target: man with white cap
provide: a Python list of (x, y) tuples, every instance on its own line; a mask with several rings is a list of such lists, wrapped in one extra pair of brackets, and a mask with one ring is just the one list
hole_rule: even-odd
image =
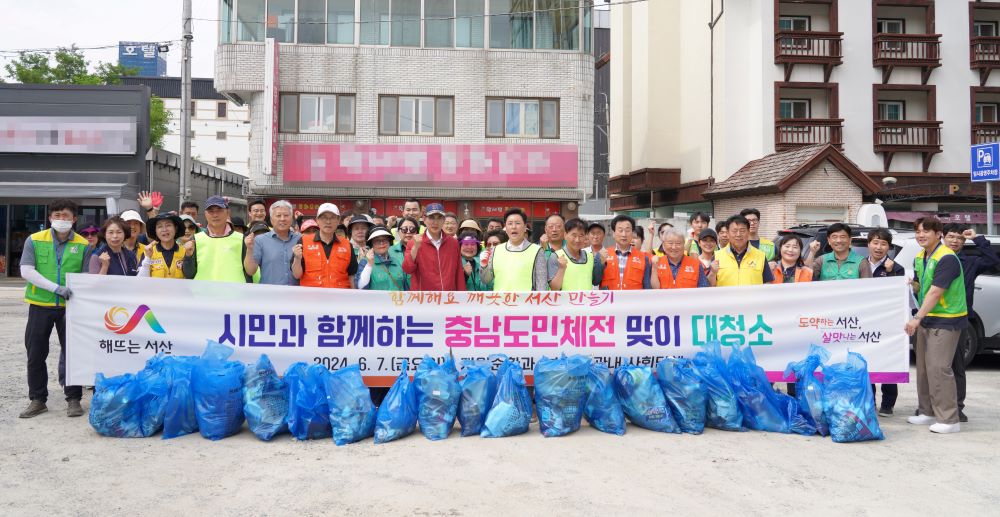
[(205, 207), (205, 216), (208, 223), (206, 232), (198, 233), (184, 244), (185, 258), (182, 267), (185, 277), (189, 279), (229, 282), (248, 282), (244, 269), (244, 261), (247, 251), (243, 235), (233, 231), (228, 223), (229, 217), (228, 203), (224, 197), (215, 195), (208, 198)]
[(319, 226), (318, 236), (303, 235), (300, 244), (293, 247), (292, 273), (301, 286), (349, 289), (357, 288), (355, 277), (358, 268), (357, 257), (349, 240), (338, 238), (336, 231), (341, 219), (339, 208), (334, 203), (323, 203), (318, 207), (316, 220)]
[(124, 244), (125, 248), (133, 252), (138, 257), (144, 256), (145, 251), (145, 245), (144, 241), (145, 231), (145, 224), (138, 212), (134, 210), (127, 210), (119, 216), (129, 225), (130, 235)]
[(408, 245), (404, 256), (403, 271), (411, 275), (412, 290), (435, 291), (465, 291), (466, 287), (464, 270), (461, 264), (459, 243), (455, 238), (444, 233), (443, 228), (445, 213), (443, 205), (439, 203), (427, 204), (424, 221), (427, 227), (422, 235), (418, 233)]

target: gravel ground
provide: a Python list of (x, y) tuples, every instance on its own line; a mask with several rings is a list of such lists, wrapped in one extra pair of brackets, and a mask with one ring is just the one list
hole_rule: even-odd
[(710, 430), (699, 436), (658, 434), (630, 426), (624, 437), (607, 436), (585, 426), (571, 437), (544, 439), (533, 424), (530, 434), (504, 439), (457, 438), (432, 443), (418, 434), (380, 447), (368, 442), (337, 448), (331, 441), (297, 442), (285, 435), (272, 443), (259, 442), (249, 431), (215, 443), (194, 435), (166, 441), (159, 439), (118, 439), (99, 437), (84, 418), (68, 419), (56, 378), (57, 340), (52, 341), (49, 412), (28, 421), (16, 417), (27, 403), (24, 367), (23, 329), (27, 311), (17, 287), (0, 287), (0, 410), (0, 515), (271, 515), (275, 514), (406, 515), (720, 514), (731, 513), (758, 515), (793, 512), (820, 515), (995, 515), (1000, 501), (998, 485), (1000, 357), (979, 358), (969, 373), (968, 414), (971, 420), (959, 434), (939, 436), (904, 421), (917, 405), (913, 385), (903, 385), (894, 417), (881, 420), (886, 441), (836, 445), (828, 439), (756, 432), (732, 433)]

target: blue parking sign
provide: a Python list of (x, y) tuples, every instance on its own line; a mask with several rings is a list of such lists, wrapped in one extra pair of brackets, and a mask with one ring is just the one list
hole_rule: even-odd
[(971, 181), (976, 182), (995, 181), (1000, 180), (1000, 143), (989, 143), (991, 144), (973, 145), (971, 148)]

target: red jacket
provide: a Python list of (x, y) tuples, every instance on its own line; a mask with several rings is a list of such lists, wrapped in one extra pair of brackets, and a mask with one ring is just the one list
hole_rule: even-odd
[(411, 275), (411, 291), (465, 291), (466, 287), (464, 271), (461, 262), (460, 247), (457, 240), (453, 236), (444, 235), (440, 250), (431, 243), (426, 231), (415, 261), (412, 257), (413, 240), (407, 245), (402, 266), (404, 272)]

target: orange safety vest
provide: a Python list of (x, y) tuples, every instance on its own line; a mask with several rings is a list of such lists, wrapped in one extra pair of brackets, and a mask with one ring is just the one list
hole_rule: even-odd
[(329, 259), (325, 255), (322, 241), (317, 237), (310, 235), (303, 235), (302, 240), (303, 275), (299, 282), (300, 286), (349, 289), (351, 286), (347, 271), (351, 261), (352, 249), (350, 242), (345, 239), (339, 239), (333, 243)]
[(618, 258), (614, 247), (609, 247), (607, 251), (608, 257), (601, 285), (602, 289), (619, 290), (643, 290), (643, 280), (645, 268), (649, 257), (645, 253), (635, 249), (629, 254), (624, 273), (623, 278), (619, 278)]
[[(807, 282), (811, 282), (813, 277), (813, 272), (810, 268), (804, 267), (797, 267), (795, 272), (794, 283)], [(774, 279), (771, 284), (780, 284), (784, 283), (783, 271), (780, 263), (775, 262), (772, 271)]]
[(689, 288), (697, 288), (698, 284), (700, 269), (702, 265), (700, 260), (694, 257), (685, 255), (683, 256), (678, 270), (678, 277), (673, 279), (672, 270), (669, 263), (669, 259), (665, 256), (661, 257), (656, 266), (656, 271), (660, 284), (660, 289)]

